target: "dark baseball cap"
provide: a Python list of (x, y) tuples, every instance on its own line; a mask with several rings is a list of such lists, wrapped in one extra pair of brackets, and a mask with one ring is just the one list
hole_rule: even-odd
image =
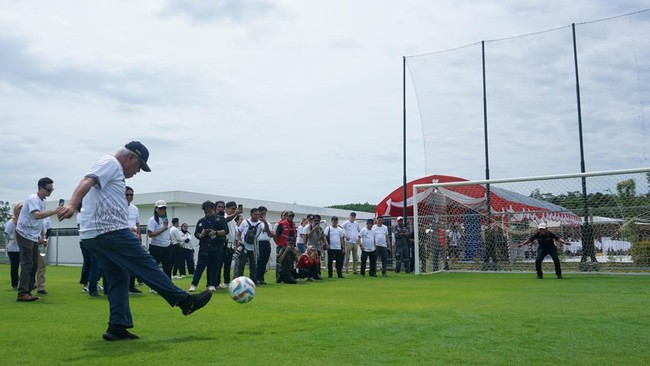
[(140, 161), (140, 167), (143, 171), (147, 172), (151, 171), (147, 163), (149, 155), (148, 149), (139, 141), (131, 141), (125, 145), (125, 148), (129, 150), (138, 156)]

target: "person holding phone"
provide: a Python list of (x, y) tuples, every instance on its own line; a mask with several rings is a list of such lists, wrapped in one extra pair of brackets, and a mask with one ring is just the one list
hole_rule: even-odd
[[(158, 264), (162, 264), (163, 271), (171, 280), (172, 272), (172, 249), (170, 240), (169, 223), (167, 216), (167, 203), (163, 200), (158, 200), (155, 204), (153, 215), (148, 221), (147, 226), (147, 234), (150, 239), (149, 251)], [(155, 291), (151, 288), (150, 292), (155, 295)]]

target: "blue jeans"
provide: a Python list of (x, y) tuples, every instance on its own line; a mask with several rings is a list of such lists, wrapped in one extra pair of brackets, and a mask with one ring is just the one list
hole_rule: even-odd
[(188, 298), (189, 294), (174, 285), (169, 277), (161, 271), (153, 257), (145, 250), (135, 234), (128, 229), (124, 229), (106, 233), (91, 239), (82, 239), (80, 244), (95, 255), (102, 269), (106, 282), (105, 293), (108, 297), (110, 311), (109, 324), (128, 328), (134, 327), (129, 304), (129, 278), (131, 273), (140, 279), (167, 301), (172, 306), (176, 306), (180, 302)]

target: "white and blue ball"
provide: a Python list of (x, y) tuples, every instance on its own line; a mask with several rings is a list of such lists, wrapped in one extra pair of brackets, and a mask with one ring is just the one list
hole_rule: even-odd
[(255, 283), (249, 278), (244, 276), (240, 276), (231, 281), (229, 288), (229, 294), (233, 300), (239, 303), (246, 303), (252, 301), (255, 295), (256, 289)]

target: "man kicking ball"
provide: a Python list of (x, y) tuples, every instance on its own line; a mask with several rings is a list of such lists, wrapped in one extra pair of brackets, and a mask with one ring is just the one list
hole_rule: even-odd
[(160, 270), (155, 260), (142, 246), (136, 235), (130, 229), (128, 222), (129, 208), (124, 192), (126, 188), (125, 179), (131, 178), (141, 170), (151, 172), (147, 163), (150, 151), (139, 141), (132, 141), (117, 151), (115, 155), (108, 155), (100, 158), (84, 177), (74, 191), (71, 199), (58, 213), (59, 220), (72, 217), (78, 205), (82, 202), (82, 207), (78, 217), (81, 246), (87, 249), (95, 255), (103, 270), (105, 281), (104, 291), (108, 296), (110, 312), (108, 328), (102, 337), (107, 341), (139, 339), (137, 335), (131, 333), (126, 329), (133, 328), (133, 323), (129, 303), (129, 279), (131, 274), (140, 279), (161, 296), (172, 306), (178, 306), (184, 315), (188, 315), (209, 303), (212, 293), (208, 291), (195, 295), (191, 295), (174, 285), (169, 277)]

